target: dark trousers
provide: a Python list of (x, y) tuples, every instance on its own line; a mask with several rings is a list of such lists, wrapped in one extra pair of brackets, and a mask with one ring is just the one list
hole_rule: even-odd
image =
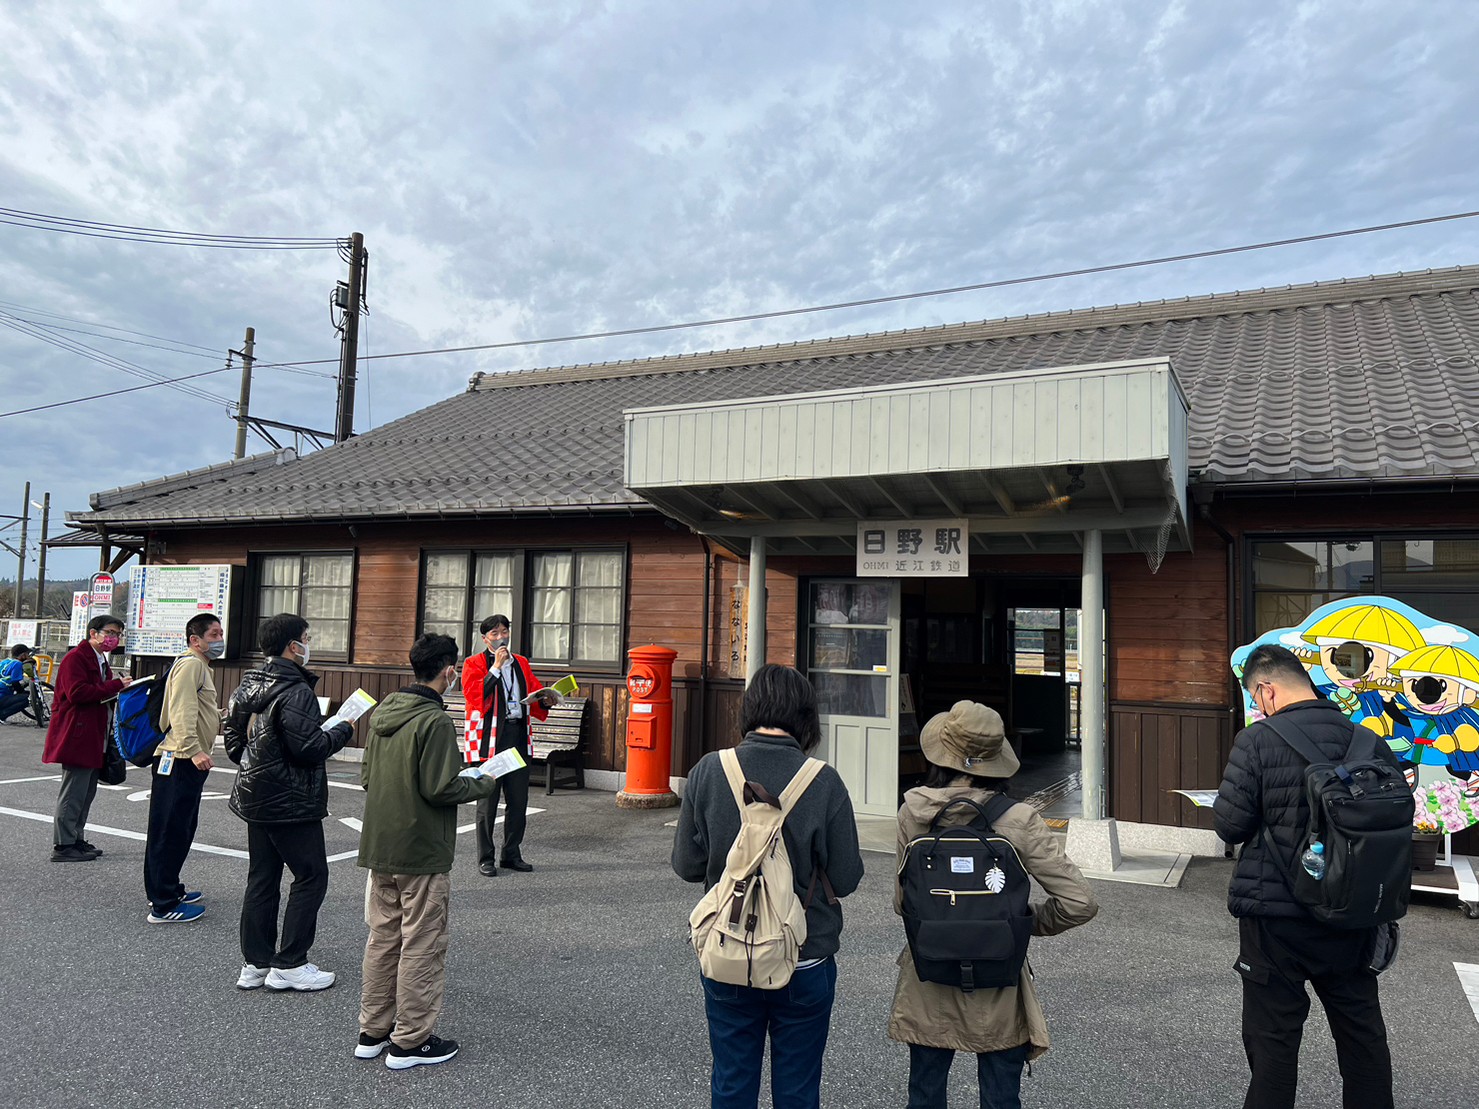
[(54, 818), (54, 846), (58, 848), (68, 847), (82, 840), (88, 815), (97, 791), (99, 776), (99, 769), (63, 765), (57, 805)]
[[(317, 914), (327, 892), (328, 867), (322, 821), (287, 824), (248, 824), (249, 871), (240, 924), (241, 947), (245, 962), (261, 968), (293, 969), (305, 964), (316, 933)], [(279, 948), (277, 922), (283, 866), (294, 875), (282, 924), (282, 942)]]
[(1342, 1083), (1344, 1109), (1390, 1109), (1393, 1105), (1392, 1067), (1385, 1026), (1379, 1004), (1377, 976), (1367, 969), (1375, 937), (1373, 929), (1352, 931), (1327, 928), (1314, 921), (1289, 918), (1249, 917), (1239, 920), (1240, 948), (1237, 968), (1243, 979), (1243, 1040), (1252, 1075), (1244, 1109), (1291, 1109), (1296, 1103), (1299, 1048), (1310, 1005), (1305, 983), (1310, 983), (1324, 1008), (1335, 1043)]
[(189, 758), (174, 758), (170, 775), (159, 774), (160, 758), (154, 759), (148, 818), (148, 835), (145, 849), (144, 872), (146, 894), (155, 913), (162, 914), (173, 910), (187, 891), (180, 879), (180, 871), (193, 843), (197, 828), (202, 791), (209, 772), (198, 769)]
[[(1021, 1078), (1031, 1044), (1025, 1043), (1016, 1048), (976, 1054), (981, 1109), (1021, 1109), (1020, 1090)], [(909, 1098), (908, 1109), (944, 1109), (947, 1105), (947, 1092), (949, 1072), (956, 1053), (952, 1049), (910, 1044)]]
[[(496, 779), (492, 793), (477, 802), (477, 838), (480, 864), (497, 862), (505, 863), (522, 859), (521, 848), (526, 826), (530, 776), (530, 769), (526, 767)], [(498, 752), (515, 746), (523, 753), (527, 753), (528, 718), (503, 721), (498, 733)], [(500, 794), (504, 798), (505, 807), (501, 856), (496, 854), (494, 833)]]
[(770, 1042), (772, 1104), (777, 1109), (819, 1109), (820, 1084), (837, 976), (836, 960), (831, 958), (816, 966), (797, 970), (786, 987), (771, 991), (702, 979), (712, 1056), (711, 1109), (757, 1109), (762, 1065), (767, 1035)]
[(0, 696), (0, 720), (4, 720), (28, 707), (29, 701), (29, 691), (22, 689), (17, 689)]

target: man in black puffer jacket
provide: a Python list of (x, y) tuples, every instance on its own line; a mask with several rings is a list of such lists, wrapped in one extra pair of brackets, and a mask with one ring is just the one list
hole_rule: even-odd
[[(320, 970), (307, 960), (316, 930), (316, 916), (327, 891), (328, 869), (322, 821), (328, 816), (326, 760), (349, 741), (353, 725), (342, 721), (327, 731), (314, 691), (318, 678), (305, 668), (310, 654), (308, 622), (295, 614), (280, 614), (265, 621), (258, 634), (265, 662), (247, 673), (231, 699), (223, 737), (227, 756), (240, 766), (229, 802), (232, 811), (248, 824), (249, 876), (242, 909), (240, 933), (244, 962), (237, 984), (242, 989), (316, 991), (333, 985), (334, 973)], [(277, 917), (284, 864), (293, 876), (279, 947)]]
[[(1243, 1040), (1252, 1075), (1244, 1109), (1281, 1109), (1295, 1106), (1299, 1045), (1309, 1006), (1305, 983), (1312, 984), (1325, 1009), (1337, 1047), (1345, 1109), (1391, 1109), (1394, 1100), (1391, 1060), (1374, 971), (1369, 970), (1377, 929), (1341, 930), (1317, 922), (1293, 897), (1286, 875), (1306, 846), (1304, 837), (1311, 812), (1305, 794), (1305, 760), (1269, 727), (1257, 722), (1237, 735), (1214, 808), (1214, 827), (1219, 838), (1230, 844), (1244, 844), (1229, 889), (1229, 911), (1239, 919), (1240, 949), (1236, 967), (1243, 979)], [(1352, 743), (1353, 726), (1338, 706), (1318, 696), (1298, 658), (1285, 647), (1263, 644), (1249, 654), (1242, 681), (1261, 713), (1291, 724), (1333, 762), (1341, 761)], [(1384, 743), (1377, 743), (1378, 757), (1398, 762)]]

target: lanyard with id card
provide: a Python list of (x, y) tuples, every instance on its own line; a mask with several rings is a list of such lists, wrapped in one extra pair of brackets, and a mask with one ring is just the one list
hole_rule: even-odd
[(172, 751), (167, 751), (161, 756), (158, 773), (162, 776), (169, 776), (172, 771), (175, 753)]

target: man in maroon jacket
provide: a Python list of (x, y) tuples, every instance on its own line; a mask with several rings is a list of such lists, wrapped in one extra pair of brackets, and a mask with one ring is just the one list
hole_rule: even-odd
[(106, 615), (93, 618), (88, 624), (88, 638), (66, 654), (58, 667), (51, 720), (48, 727), (43, 762), (62, 766), (61, 786), (55, 814), (53, 862), (92, 861), (103, 853), (82, 838), (103, 763), (110, 711), (105, 702), (131, 683), (131, 678), (114, 679), (108, 667), (108, 656), (119, 644), (124, 629), (120, 619)]

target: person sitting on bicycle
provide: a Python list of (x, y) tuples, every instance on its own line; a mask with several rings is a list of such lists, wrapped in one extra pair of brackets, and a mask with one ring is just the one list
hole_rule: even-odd
[(4, 721), (27, 707), (29, 700), (29, 688), (31, 679), (26, 673), (26, 664), (31, 658), (31, 649), (22, 643), (11, 647), (10, 657), (0, 662), (0, 721)]

